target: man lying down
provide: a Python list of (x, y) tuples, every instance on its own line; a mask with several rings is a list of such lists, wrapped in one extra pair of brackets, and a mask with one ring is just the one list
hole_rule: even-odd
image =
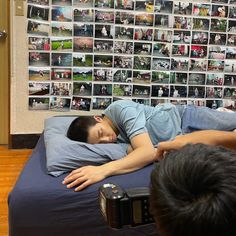
[(209, 145), (223, 146), (227, 148), (236, 149), (236, 132), (228, 132), (236, 129), (236, 112), (226, 112), (213, 110), (206, 107), (198, 107), (191, 105), (175, 105), (168, 103), (162, 104), (155, 107), (148, 106), (136, 103), (129, 100), (121, 100), (113, 103), (103, 112), (103, 116), (82, 116), (75, 119), (71, 124), (67, 133), (68, 138), (76, 141), (85, 142), (92, 144), (122, 142), (129, 143), (128, 154), (123, 158), (98, 166), (87, 166), (81, 167), (73, 171), (65, 178), (63, 182), (68, 188), (72, 188), (76, 186), (75, 191), (79, 191), (94, 183), (98, 182), (109, 176), (123, 174), (137, 170), (157, 160), (161, 160), (168, 151), (179, 149), (188, 143), (201, 143)]

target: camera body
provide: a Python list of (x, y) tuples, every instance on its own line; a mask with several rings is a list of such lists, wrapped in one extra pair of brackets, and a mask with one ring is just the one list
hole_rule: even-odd
[(109, 226), (116, 229), (120, 228), (124, 225), (130, 225), (134, 227), (145, 224), (153, 223), (154, 221), (152, 217), (149, 212), (149, 188), (144, 187), (140, 188), (136, 188), (128, 189), (124, 191), (122, 188), (115, 184), (111, 183), (107, 183), (102, 185), (99, 189), (99, 201), (101, 210), (103, 215)]

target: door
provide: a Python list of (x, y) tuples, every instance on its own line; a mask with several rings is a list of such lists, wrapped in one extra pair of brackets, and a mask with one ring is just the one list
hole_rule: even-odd
[(10, 32), (9, 27), (10, 10), (9, 6), (10, 2), (9, 0), (0, 0), (0, 145), (3, 144), (8, 144), (9, 130), (9, 110), (10, 98), (9, 94), (10, 86), (10, 40), (9, 34), (7, 37), (7, 33)]

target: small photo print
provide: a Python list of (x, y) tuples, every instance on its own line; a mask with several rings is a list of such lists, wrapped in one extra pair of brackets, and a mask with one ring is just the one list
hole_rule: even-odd
[(75, 23), (74, 26), (74, 36), (87, 37), (93, 37), (93, 26), (92, 24), (80, 23)]
[(51, 65), (53, 66), (57, 66), (70, 67), (72, 64), (72, 54), (70, 53), (52, 53), (51, 56), (52, 60), (51, 58)]
[(102, 8), (114, 8), (114, 0), (95, 0), (95, 7)]
[(236, 98), (236, 88), (224, 88), (224, 98), (233, 99), (235, 100)]
[(236, 6), (231, 6), (229, 10), (229, 18), (234, 18), (235, 20), (236, 16)]
[(133, 54), (133, 48), (134, 50), (133, 43), (134, 42), (122, 41), (115, 41), (114, 44), (114, 53), (123, 54)]
[(152, 91), (151, 96), (154, 97), (169, 97), (169, 85), (152, 85)]
[(40, 82), (29, 82), (29, 95), (37, 95), (42, 96), (49, 95), (50, 85), (50, 83)]
[(54, 23), (51, 23), (52, 36), (63, 37), (67, 37), (72, 36), (72, 24), (68, 23), (58, 23), (52, 22)]
[(98, 96), (112, 96), (112, 84), (93, 84), (93, 95)]
[(132, 70), (128, 70), (116, 69), (118, 70), (114, 70), (114, 75), (113, 82), (122, 83), (128, 83), (132, 82)]
[(150, 84), (151, 78), (151, 72), (143, 71), (133, 71), (133, 83), (148, 84)]
[(224, 75), (223, 73), (216, 73), (212, 74), (207, 74), (207, 79), (206, 83), (207, 85), (211, 85), (222, 86), (223, 85)]
[(153, 58), (152, 69), (153, 70), (169, 70), (170, 68), (170, 61), (169, 59), (159, 58)]
[(174, 105), (187, 105), (188, 100), (178, 99), (170, 99), (170, 103), (172, 103)]
[(205, 85), (205, 83), (206, 77), (205, 79), (205, 74), (201, 73), (189, 73), (189, 80), (188, 84), (195, 85)]
[(150, 99), (132, 99), (132, 101), (133, 101), (140, 104), (146, 105), (150, 105)]
[(212, 59), (223, 60), (225, 59), (225, 53), (226, 49), (225, 47), (217, 46), (210, 46), (209, 48), (208, 59)]
[(171, 85), (170, 88), (170, 97), (178, 98), (181, 97), (187, 97), (187, 86), (177, 86)]
[(227, 46), (236, 46), (236, 35), (232, 34), (228, 34), (227, 42)]
[(115, 19), (114, 12), (115, 11), (108, 11), (96, 10), (95, 13), (95, 22), (98, 23), (112, 23), (110, 24), (114, 23), (114, 17)]
[(73, 80), (76, 81), (92, 81), (92, 69), (88, 68), (74, 68), (73, 71)]
[(168, 102), (170, 101), (167, 99), (151, 99), (151, 106), (155, 107), (156, 106), (159, 104), (169, 103)]
[(72, 20), (72, 8), (70, 7), (52, 7), (52, 13), (51, 20), (54, 21), (67, 22), (71, 22)]
[(136, 97), (140, 97), (147, 98), (150, 96), (150, 86), (137, 85), (133, 85), (133, 92), (132, 96)]
[(225, 45), (226, 43), (226, 34), (214, 33), (210, 33), (210, 37), (209, 44), (220, 45)]
[(151, 58), (149, 57), (138, 56), (134, 56), (134, 60), (133, 69), (140, 70), (150, 70), (151, 68)]
[(209, 98), (222, 98), (223, 92), (222, 88), (218, 87), (206, 87), (206, 97)]
[(232, 5), (236, 4), (236, 0), (229, 0), (229, 4), (233, 4)]
[(113, 53), (113, 41), (105, 40), (94, 40), (94, 52), (97, 53), (109, 53), (107, 54)]
[[(111, 39), (114, 37), (114, 26), (112, 25), (95, 25), (95, 38)], [(121, 28), (120, 26), (119, 28)]]
[(186, 31), (174, 30), (173, 43), (186, 44), (190, 44), (191, 40), (191, 33), (190, 31)]
[(137, 13), (135, 16), (135, 25), (146, 26), (153, 26), (154, 17), (153, 14), (143, 13)]
[(94, 69), (94, 76), (93, 74), (94, 81), (103, 81), (112, 82), (113, 74), (113, 73), (112, 69)]
[(193, 16), (207, 17), (210, 16), (211, 12), (211, 5), (209, 4), (194, 4), (193, 9)]
[(162, 57), (170, 57), (171, 49), (171, 44), (163, 43), (157, 43), (153, 44), (153, 56)]
[(163, 13), (172, 13), (173, 7), (173, 1), (165, 0), (155, 0), (155, 3), (154, 12)]
[[(229, 0), (212, 0), (212, 3), (218, 3), (223, 4), (224, 3), (228, 3)], [(232, 2), (236, 0), (230, 0)]]
[(50, 97), (50, 110), (60, 112), (65, 112), (70, 111), (71, 101), (71, 99), (70, 98), (54, 97)]
[(64, 1), (58, 0), (52, 0), (52, 5), (63, 6), (71, 6), (72, 4), (72, 0), (62, 0)]
[(30, 110), (49, 110), (49, 98), (39, 97), (29, 97), (28, 104), (29, 111)]
[(77, 22), (91, 22), (95, 21), (93, 19), (94, 13), (93, 9), (76, 9), (78, 8), (74, 9), (74, 21)]
[(155, 17), (155, 27), (162, 28), (172, 28), (173, 24), (172, 17), (173, 16), (169, 15), (156, 14)]
[(188, 76), (188, 74), (187, 73), (175, 72), (171, 72), (170, 75), (170, 83), (175, 84), (187, 84)]
[(228, 25), (228, 32), (231, 33), (235, 34), (236, 32), (236, 21), (229, 20)]
[(134, 39), (137, 40), (143, 40), (152, 41), (153, 35), (153, 29), (145, 28), (135, 28)]
[(134, 23), (134, 13), (130, 12), (116, 12), (115, 19), (115, 23), (118, 24), (129, 25), (133, 25)]
[(82, 8), (92, 8), (93, 6), (93, 2), (95, 1), (91, 0), (73, 0), (73, 4), (74, 6), (78, 6)]
[(114, 84), (113, 89), (113, 96), (132, 96), (132, 85), (118, 84)]
[(29, 70), (29, 80), (37, 81), (41, 81), (50, 80), (50, 68), (46, 67), (30, 67)]
[(208, 43), (208, 32), (203, 32), (193, 31), (192, 34), (192, 44), (202, 44), (207, 45)]
[(92, 98), (93, 108), (95, 110), (103, 110), (107, 108), (112, 102), (112, 98), (102, 98), (94, 97)]
[(206, 107), (213, 109), (216, 109), (223, 106), (223, 101), (221, 100), (207, 100), (206, 103)]
[(115, 38), (118, 39), (132, 40), (133, 38), (134, 33), (134, 29), (130, 27), (116, 27), (115, 30)]
[(236, 71), (236, 62), (234, 61), (229, 60), (225, 60), (225, 65), (224, 72), (229, 73), (235, 73)]
[(136, 4), (135, 2), (136, 5), (135, 10), (137, 11), (148, 12), (152, 13), (154, 10), (154, 0), (147, 1), (145, 0), (136, 0)]
[(84, 67), (92, 67), (93, 65), (93, 55), (89, 55), (84, 53), (73, 53), (73, 66)]
[[(178, 29), (183, 29), (190, 30), (192, 26), (192, 22), (190, 17), (175, 16), (174, 19), (173, 28)], [(168, 25), (168, 27), (171, 27), (171, 25)]]
[(112, 67), (113, 63), (113, 56), (111, 55), (94, 55), (94, 67)]
[(90, 111), (91, 103), (91, 98), (81, 97), (73, 97), (72, 100), (71, 106), (71, 110), (77, 110), (86, 111)]
[(93, 38), (86, 38), (80, 37), (82, 38), (76, 38), (74, 37), (73, 51), (76, 52), (88, 53), (92, 53), (93, 51)]
[(50, 64), (50, 53), (38, 52), (29, 52), (29, 66), (43, 67), (51, 65)]
[(178, 44), (180, 45), (173, 45), (172, 48), (172, 56), (177, 57), (189, 57), (189, 52), (190, 52), (189, 50), (190, 46), (188, 45), (182, 45)]
[(205, 87), (203, 86), (204, 87), (196, 86), (189, 86), (188, 97), (191, 98), (205, 98)]
[(49, 19), (49, 8), (35, 6), (33, 5), (28, 5), (27, 14), (27, 18), (35, 20), (48, 21)]
[(207, 54), (207, 46), (192, 45), (191, 48), (191, 57), (194, 58), (206, 58)]
[(209, 19), (197, 18), (193, 18), (193, 30), (209, 30), (210, 22), (210, 20)]
[(130, 69), (132, 68), (133, 60), (133, 58), (128, 56), (114, 56), (114, 66), (115, 68)]
[(227, 86), (235, 86), (236, 88), (236, 75), (232, 74), (233, 75), (225, 75), (224, 81), (224, 85)]
[(48, 6), (49, 4), (49, 0), (27, 0), (27, 3), (30, 3), (39, 5)]
[[(134, 10), (134, 0), (114, 0), (115, 1), (115, 9), (130, 10)], [(105, 1), (107, 0), (102, 0)], [(110, 0), (112, 1), (114, 1), (112, 0)]]
[(189, 105), (202, 106), (206, 106), (206, 101), (205, 100), (201, 100), (197, 99), (199, 100), (193, 99), (194, 100), (189, 99), (187, 104)]
[(155, 29), (154, 34), (154, 41), (160, 42), (164, 42), (163, 43), (165, 42), (170, 43), (172, 42), (172, 31)]
[(28, 40), (28, 49), (31, 50), (40, 50), (49, 51), (50, 49), (50, 40), (49, 38), (29, 37)]
[(33, 35), (44, 36), (48, 36), (49, 34), (50, 27), (49, 24), (37, 22), (35, 21), (28, 20), (27, 33)]
[(134, 45), (134, 54), (149, 55), (153, 54), (152, 53), (152, 43), (143, 43), (135, 42)]
[(233, 111), (236, 111), (236, 103), (235, 99), (234, 101), (230, 99), (224, 99), (223, 102), (223, 107), (224, 107)]
[(62, 81), (71, 81), (71, 78), (72, 72), (71, 68), (52, 68), (51, 71), (51, 80)]
[(170, 79), (170, 72), (164, 71), (153, 71), (152, 74), (152, 81), (150, 82), (154, 83), (167, 84), (168, 84)]
[(74, 82), (73, 85), (73, 95), (86, 96), (91, 96), (92, 94), (92, 83), (88, 82)]
[(72, 94), (72, 83), (64, 82), (52, 82), (51, 89), (51, 93), (49, 94), (56, 96), (71, 96)]
[(228, 6), (218, 5), (212, 5), (211, 16), (216, 17), (220, 17), (224, 18), (228, 16)]
[(51, 49), (54, 51), (63, 51), (68, 52), (72, 51), (72, 46), (73, 46), (72, 42), (72, 38), (51, 38)]
[(208, 64), (207, 60), (195, 59), (191, 59), (190, 62), (190, 71), (205, 71), (207, 70), (207, 66)]
[(192, 3), (188, 3), (177, 1), (178, 2), (174, 2), (174, 14), (183, 15), (191, 15), (192, 13)]
[(227, 20), (215, 19), (212, 18), (211, 21), (211, 26), (210, 30), (212, 31), (219, 32), (226, 32), (227, 30)]
[(223, 72), (224, 70), (224, 61), (218, 60), (209, 60), (208, 63), (208, 71)]
[(183, 71), (187, 71), (188, 69), (188, 60), (183, 58), (172, 58), (171, 61), (171, 70)]

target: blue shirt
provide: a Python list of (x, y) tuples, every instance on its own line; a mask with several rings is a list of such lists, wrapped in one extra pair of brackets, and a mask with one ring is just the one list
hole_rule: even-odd
[(119, 138), (122, 142), (129, 143), (132, 138), (137, 135), (148, 132), (152, 142), (154, 146), (155, 145), (162, 141), (169, 140), (173, 138), (177, 135), (181, 134), (181, 119), (177, 107), (170, 103), (166, 103), (153, 107), (137, 103), (130, 100), (121, 100), (114, 102), (105, 110), (103, 114), (109, 118), (117, 128), (119, 132)]

